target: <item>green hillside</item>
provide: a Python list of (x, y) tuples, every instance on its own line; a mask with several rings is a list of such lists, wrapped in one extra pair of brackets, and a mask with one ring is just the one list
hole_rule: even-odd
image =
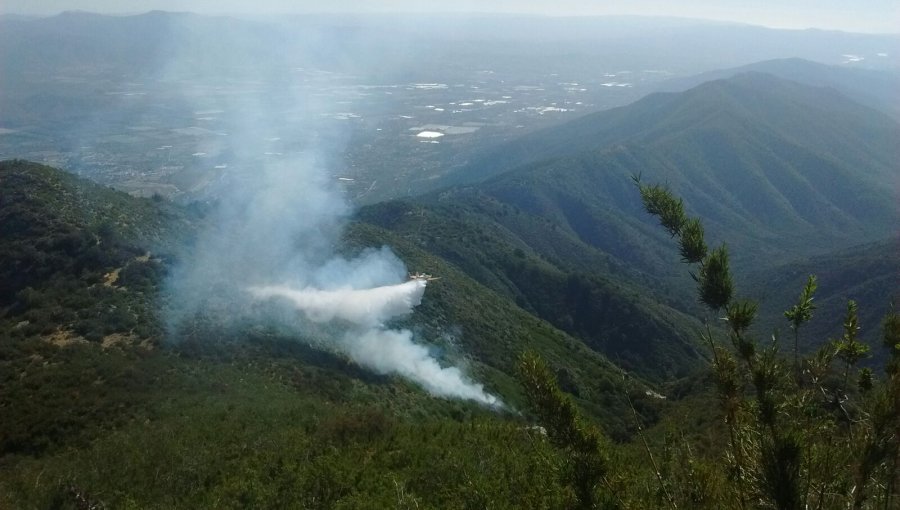
[(133, 198), (48, 167), (21, 161), (0, 162), (0, 260), (3, 300), (0, 317), (0, 506), (16, 508), (73, 508), (80, 499), (116, 507), (223, 506), (387, 506), (399, 498), (412, 506), (565, 507), (572, 497), (554, 474), (567, 460), (530, 427), (514, 365), (526, 348), (541, 353), (585, 411), (613, 437), (625, 441), (635, 429), (625, 398), (628, 394), (644, 420), (655, 421), (665, 403), (648, 395), (646, 384), (629, 377), (599, 354), (402, 237), (371, 225), (356, 224), (348, 231), (343, 248), (348, 254), (367, 246), (391, 245), (412, 268), (427, 269), (443, 277), (429, 287), (422, 305), (403, 323), (444, 351), (441, 358), (459, 365), (506, 401), (507, 411), (493, 411), (468, 403), (434, 398), (402, 379), (371, 374), (341, 356), (311, 348), (300, 336), (260, 324), (236, 332), (204, 317), (193, 327), (190, 339), (170, 344), (160, 314), (168, 299), (161, 281), (204, 217), (162, 201)]
[(666, 92), (681, 92), (710, 81), (729, 78), (736, 75), (749, 72), (765, 73), (810, 86), (832, 88), (857, 102), (885, 113), (895, 118), (900, 117), (900, 106), (897, 101), (900, 97), (900, 75), (897, 71), (869, 69), (846, 66), (829, 65), (798, 58), (785, 58), (759, 62), (735, 68), (712, 71), (685, 78), (676, 78), (663, 83), (658, 90)]
[[(499, 146), (477, 157), (457, 175), (459, 181), (483, 180), (528, 163), (562, 157), (570, 157), (624, 143), (667, 149), (677, 145), (695, 130), (712, 128), (738, 133), (745, 129), (762, 129), (791, 146), (810, 151), (845, 165), (867, 164), (862, 169), (873, 178), (891, 174), (892, 164), (897, 155), (897, 149), (892, 142), (900, 131), (897, 123), (887, 115), (855, 102), (831, 88), (811, 86), (761, 73), (747, 72), (729, 78), (703, 83), (685, 92), (652, 94), (630, 105), (588, 115), (561, 125), (536, 132)], [(690, 169), (673, 160), (673, 165), (688, 176)]]
[(642, 231), (651, 224), (640, 212), (627, 178), (639, 174), (652, 181), (667, 182), (704, 219), (711, 233), (742, 248), (734, 252), (776, 263), (889, 237), (900, 219), (896, 196), (899, 125), (888, 117), (853, 102), (829, 89), (815, 88), (761, 74), (745, 74), (709, 83), (679, 94), (657, 94), (623, 108), (595, 114), (498, 148), (495, 154), (473, 165), (481, 177), (502, 174), (477, 186), (477, 190), (500, 201), (568, 223), (575, 233), (612, 255), (628, 246), (642, 246), (640, 253), (627, 253), (626, 265), (645, 265), (647, 253), (660, 252)]
[[(190, 216), (163, 201), (139, 200), (50, 168), (22, 161), (6, 161), (0, 169), (0, 305), (4, 312), (1, 321), (8, 326), (15, 320), (15, 331), (23, 335), (46, 334), (58, 329), (98, 341), (108, 334), (135, 332), (139, 338), (159, 337), (160, 332), (156, 326), (154, 294), (162, 274), (162, 260), (171, 256), (173, 248), (191, 227)], [(109, 315), (102, 320), (97, 319), (102, 314)]]
[(775, 264), (891, 236), (900, 218), (896, 197), (899, 125), (886, 116), (851, 101), (829, 89), (815, 88), (761, 74), (747, 74), (707, 83), (683, 93), (653, 95), (627, 107), (591, 115), (553, 129), (530, 135), (504, 146), (471, 167), (481, 178), (501, 174), (478, 185), (477, 190), (499, 201), (563, 223), (585, 241), (613, 256), (624, 251), (624, 264), (647, 270), (661, 254), (647, 228), (652, 224), (642, 215), (628, 187), (630, 175), (641, 175), (650, 180), (669, 183), (703, 220), (714, 237), (729, 240), (739, 257), (745, 253), (756, 265), (762, 256), (765, 264)]
[(697, 351), (696, 340), (699, 323), (681, 311), (658, 301), (641, 290), (640, 283), (651, 285), (654, 281), (628, 268), (619, 259), (609, 256), (587, 244), (565, 225), (546, 215), (530, 213), (470, 190), (444, 193), (437, 204), (393, 202), (362, 209), (359, 218), (389, 230), (459, 268), (467, 274), (526, 310), (579, 338), (588, 346), (643, 377), (657, 381), (685, 375), (696, 368), (701, 358)]
[(481, 163), (495, 172), (516, 161), (539, 159), (473, 185), (454, 187), (411, 200), (379, 204), (361, 210), (360, 219), (389, 229), (462, 269), (467, 275), (515, 301), (520, 307), (554, 324), (627, 368), (655, 381), (689, 373), (700, 359), (696, 352), (699, 309), (689, 276), (678, 267), (675, 247), (644, 211), (631, 176), (666, 182), (687, 202), (689, 211), (703, 219), (711, 239), (730, 244), (738, 272), (761, 271), (790, 261), (890, 236), (900, 220), (892, 183), (898, 182), (896, 139), (900, 139), (900, 124), (827, 89), (815, 88), (761, 74), (747, 74), (709, 83), (683, 93), (653, 96), (628, 107), (587, 117), (501, 147), (503, 160), (488, 159)]
[[(861, 336), (872, 344), (876, 344), (879, 339), (882, 317), (889, 311), (892, 300), (897, 307), (900, 297), (900, 241), (895, 238), (885, 241), (865, 244), (836, 252), (790, 263), (748, 276), (751, 292), (760, 302), (763, 315), (777, 319), (766, 324), (764, 331), (770, 331), (776, 328), (787, 336), (787, 322), (778, 317), (778, 311), (787, 309), (797, 298), (796, 294), (810, 274), (816, 275), (818, 280), (815, 315), (802, 339), (806, 349), (810, 350), (828, 338), (833, 338), (840, 327), (847, 300), (852, 299), (859, 303)], [(880, 360), (880, 353), (876, 350), (873, 357)]]

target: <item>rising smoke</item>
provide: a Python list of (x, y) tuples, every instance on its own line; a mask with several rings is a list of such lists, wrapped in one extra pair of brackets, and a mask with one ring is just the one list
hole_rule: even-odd
[(411, 331), (386, 329), (383, 325), (384, 320), (409, 313), (420, 303), (427, 285), (424, 280), (412, 280), (407, 282), (373, 288), (355, 289), (347, 287), (334, 290), (322, 290), (310, 287), (299, 289), (282, 286), (252, 287), (247, 290), (258, 299), (285, 299), (313, 322), (328, 322), (345, 321), (358, 327), (347, 329), (342, 335), (334, 337), (334, 347), (343, 352), (356, 362), (382, 374), (396, 373), (416, 382), (435, 395), (468, 399), (494, 406), (500, 404), (496, 397), (486, 393), (481, 385), (468, 383), (457, 367), (442, 367), (429, 353), (428, 348), (414, 343)]
[[(227, 167), (206, 190), (216, 205), (194, 243), (171, 274), (168, 283), (170, 300), (168, 320), (175, 339), (199, 316), (243, 326), (261, 322), (277, 322), (282, 329), (289, 327), (297, 339), (346, 357), (376, 373), (402, 375), (437, 396), (467, 399), (493, 406), (502, 405), (479, 384), (469, 381), (457, 367), (444, 366), (407, 330), (390, 329), (386, 324), (392, 318), (408, 315), (422, 301), (427, 282), (408, 279), (405, 265), (389, 248), (369, 249), (350, 259), (339, 255), (337, 247), (352, 208), (337, 187), (324, 154), (338, 154), (343, 139), (338, 130), (320, 125), (314, 112), (322, 107), (312, 103), (302, 84), (292, 82), (292, 73), (253, 68), (248, 61), (238, 66), (251, 69), (247, 93), (235, 98), (233, 93), (217, 95), (215, 87), (200, 97), (190, 96), (197, 110), (212, 111), (230, 121), (213, 146), (204, 147), (204, 152), (229, 157)], [(185, 62), (173, 62), (172, 80), (185, 70)], [(278, 76), (269, 83), (257, 77)]]

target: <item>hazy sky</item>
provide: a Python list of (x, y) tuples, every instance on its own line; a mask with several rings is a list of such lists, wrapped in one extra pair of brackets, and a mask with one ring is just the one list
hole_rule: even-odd
[(83, 10), (108, 13), (137, 13), (155, 9), (220, 14), (257, 14), (319, 12), (502, 12), (555, 15), (593, 15), (626, 14), (675, 16), (734, 21), (775, 27), (796, 28), (824, 28), (866, 32), (900, 32), (900, 0), (634, 0), (614, 2), (599, 0), (382, 0), (373, 1), (361, 0), (225, 0), (0, 0), (0, 11), (8, 13), (33, 14), (54, 14), (64, 10)]

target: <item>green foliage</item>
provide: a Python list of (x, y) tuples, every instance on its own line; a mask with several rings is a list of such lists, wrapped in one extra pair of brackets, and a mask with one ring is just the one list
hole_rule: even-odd
[[(502, 297), (507, 298), (524, 311), (543, 319), (633, 373), (656, 382), (673, 377), (683, 377), (697, 367), (700, 358), (693, 337), (701, 325), (685, 313), (645, 293), (631, 277), (632, 270), (624, 267), (601, 271), (610, 262), (564, 228), (551, 229), (547, 221), (521, 210), (516, 213), (487, 196), (451, 190), (440, 203), (390, 203), (364, 208), (360, 214), (363, 225), (354, 225), (352, 229), (379, 228), (370, 237), (388, 241), (412, 267), (426, 267), (435, 274), (444, 274), (443, 265), (451, 265)], [(410, 244), (417, 250), (430, 252), (432, 259), (420, 266)], [(577, 221), (590, 221), (579, 215)]]
[[(180, 344), (165, 344), (159, 310), (166, 298), (161, 283), (172, 260), (171, 236), (189, 235), (190, 224), (180, 212), (171, 215), (178, 228), (156, 222), (171, 204), (133, 199), (34, 164), (4, 163), (0, 215), (12, 221), (1, 223), (3, 263), (43, 257), (32, 273), (3, 272), (0, 285), (17, 289), (0, 315), (0, 508), (66, 508), (87, 502), (112, 508), (251, 507), (567, 508), (576, 498), (574, 487), (589, 487), (594, 465), (590, 454), (575, 464), (517, 417), (461, 402), (436, 399), (402, 380), (373, 374), (338, 356), (312, 348), (293, 332), (234, 325), (213, 316), (196, 318)], [(439, 345), (449, 362), (465, 361), (471, 374), (516, 407), (522, 392), (514, 383), (515, 354), (526, 345), (567, 369), (567, 384), (578, 391), (591, 416), (606, 422), (618, 438), (628, 438), (622, 403), (608, 397), (622, 386), (614, 366), (578, 341), (516, 307), (511, 301), (475, 283), (455, 268), (386, 231), (357, 224), (344, 239), (348, 250), (390, 242), (411, 264), (441, 274), (409, 326)], [(652, 419), (659, 406), (639, 400), (641, 411)], [(557, 483), (564, 472), (571, 485)]]
[[(704, 336), (711, 350), (714, 371), (729, 439), (726, 457), (735, 473), (732, 482), (738, 508), (746, 508), (758, 500), (761, 506), (784, 509), (847, 507), (864, 508), (888, 507), (896, 492), (898, 439), (896, 426), (900, 423), (900, 386), (889, 365), (890, 380), (883, 384), (875, 383), (871, 370), (865, 369), (860, 372), (857, 386), (862, 394), (855, 394), (847, 385), (850, 372), (868, 352), (868, 347), (858, 340), (859, 322), (856, 302), (848, 301), (843, 337), (822, 347), (814, 358), (807, 361), (807, 370), (801, 373), (797, 341), (800, 327), (811, 319), (814, 308), (812, 302), (817, 283), (815, 276), (809, 277), (797, 303), (784, 313), (795, 333), (795, 374), (789, 378), (780, 357), (776, 334), (769, 346), (760, 349), (747, 332), (756, 315), (758, 305), (748, 300), (734, 301), (732, 278), (728, 268), (728, 254), (723, 245), (709, 254), (701, 263), (697, 279), (699, 299), (713, 310), (725, 307), (730, 330), (728, 336), (741, 364), (726, 350), (717, 345), (709, 328)], [(895, 316), (889, 315), (884, 322), (885, 343), (890, 349), (895, 339)], [(836, 388), (831, 364), (834, 358), (845, 362), (841, 381)], [(745, 386), (752, 388), (752, 399), (746, 394)], [(658, 215), (658, 210), (647, 207), (648, 212)]]
[(817, 286), (817, 280), (814, 274), (809, 276), (796, 304), (783, 313), (788, 320), (795, 331), (799, 329), (802, 325), (810, 320), (816, 307), (812, 302)]
[(698, 273), (698, 292), (700, 301), (713, 310), (718, 310), (727, 306), (731, 300), (734, 290), (734, 283), (729, 268), (727, 247), (723, 244), (708, 254), (700, 266)]
[(838, 358), (844, 361), (848, 366), (852, 366), (858, 363), (869, 351), (869, 347), (858, 340), (859, 326), (858, 322), (857, 305), (855, 301), (849, 300), (847, 304), (847, 313), (843, 324), (844, 332), (841, 338), (837, 340), (835, 346)]
[(550, 372), (545, 362), (534, 352), (524, 353), (519, 362), (519, 376), (532, 410), (546, 429), (551, 441), (558, 447), (571, 447), (581, 450), (598, 450), (599, 436), (596, 431), (585, 426), (577, 411), (573, 402), (562, 393), (555, 378)]
[[(844, 315), (848, 298), (857, 301), (860, 324), (878, 325), (890, 310), (890, 301), (897, 296), (897, 282), (900, 277), (900, 257), (889, 255), (897, 253), (897, 237), (891, 237), (875, 243), (867, 243), (848, 249), (832, 250), (826, 254), (772, 268), (755, 268), (753, 272), (739, 281), (746, 282), (747, 294), (759, 298), (761, 302), (760, 327), (764, 330), (782, 329), (791, 323), (781, 314), (798, 304), (800, 291), (807, 284), (809, 274), (818, 274), (814, 298), (813, 319), (803, 324), (800, 330), (791, 330), (798, 345), (798, 357), (816, 351), (823, 338), (834, 337)], [(880, 328), (868, 327), (860, 331), (860, 340), (874, 346), (881, 343)], [(883, 362), (887, 351), (873, 350), (873, 362)]]
[(763, 492), (770, 497), (775, 507), (779, 509), (794, 509), (799, 510), (803, 508), (801, 469), (803, 460), (800, 438), (793, 434), (776, 434), (771, 438), (772, 444), (764, 444), (762, 449), (765, 453), (762, 457), (762, 476)]
[[(532, 410), (545, 428), (547, 436), (556, 447), (564, 450), (567, 458), (571, 459), (571, 465), (568, 472), (568, 482), (571, 483), (578, 501), (577, 508), (589, 509), (595, 508), (598, 503), (597, 491), (599, 486), (606, 481), (609, 461), (602, 445), (603, 439), (601, 433), (595, 428), (585, 424), (574, 404), (559, 388), (556, 380), (542, 359), (533, 352), (526, 352), (521, 358), (519, 364), (519, 376)], [(608, 498), (606, 497), (600, 496), (601, 501)]]
[(858, 379), (857, 386), (860, 392), (864, 393), (870, 391), (874, 387), (873, 373), (871, 369), (867, 367), (860, 370)]
[(890, 311), (884, 318), (882, 324), (882, 344), (889, 352), (889, 358), (887, 371), (891, 376), (900, 373), (900, 314), (895, 311), (892, 304)]
[(699, 218), (691, 218), (686, 220), (680, 231), (679, 240), (680, 254), (684, 263), (698, 263), (704, 260), (707, 255), (708, 249), (705, 242), (703, 226)]
[[(520, 386), (508, 375), (517, 373), (516, 361), (520, 351), (530, 349), (538, 352), (556, 366), (568, 368), (570, 384), (581, 388), (577, 399), (588, 415), (602, 423), (610, 436), (618, 440), (626, 440), (630, 434), (624, 415), (624, 403), (609, 395), (622, 387), (618, 369), (588, 345), (524, 311), (503, 295), (476, 283), (456, 266), (424, 250), (400, 236), (369, 224), (361, 223), (350, 226), (346, 239), (355, 249), (386, 242), (411, 268), (424, 268), (442, 278), (430, 286), (410, 325), (427, 338), (439, 339), (449, 331), (458, 331), (459, 349), (478, 362), (473, 368), (483, 367), (478, 379), (487, 381), (502, 394), (511, 396), (513, 406), (522, 403)], [(584, 317), (585, 322), (577, 321), (578, 326), (600, 328), (603, 323), (618, 314), (629, 321), (628, 326), (641, 327), (651, 331), (655, 325), (640, 324), (641, 311), (596, 291), (591, 282), (536, 272), (525, 272), (518, 277), (533, 287), (536, 293), (542, 286), (547, 290), (561, 286), (572, 300), (553, 304), (561, 309), (565, 306), (581, 304), (583, 309), (570, 312), (573, 317)], [(608, 333), (627, 340), (620, 327)], [(648, 407), (648, 416), (656, 411), (651, 403)], [(452, 353), (455, 347), (449, 344), (447, 351)], [(590, 297), (598, 298), (598, 302), (590, 303)]]
[(758, 303), (748, 300), (741, 300), (732, 303), (726, 307), (726, 316), (730, 328), (735, 335), (742, 335), (750, 327), (756, 317), (758, 309)]
[[(687, 221), (682, 200), (674, 197), (666, 187), (658, 184), (650, 185), (642, 185), (638, 175), (634, 179), (639, 189), (642, 201), (647, 212), (658, 217), (661, 225), (674, 237), (680, 235)], [(685, 244), (690, 248), (689, 253), (692, 257), (702, 245), (702, 226), (699, 230), (700, 238), (700, 244), (697, 243), (696, 236), (698, 232), (697, 227), (699, 221), (693, 223), (691, 233)]]
[[(181, 345), (161, 345), (160, 284), (170, 261), (167, 238), (190, 231), (190, 219), (163, 202), (132, 199), (39, 166), (16, 162), (1, 164), (0, 285), (9, 290), (0, 307), (0, 508), (70, 508), (88, 504), (117, 508), (385, 508), (891, 508), (897, 501), (897, 461), (900, 448), (900, 318), (892, 311), (882, 322), (882, 338), (890, 358), (885, 381), (864, 368), (853, 386), (848, 379), (865, 354), (856, 303), (848, 304), (843, 337), (817, 351), (792, 378), (776, 341), (761, 344), (752, 337), (759, 309), (751, 300), (735, 299), (725, 246), (708, 253), (700, 220), (683, 218), (678, 233), (684, 261), (698, 265), (698, 294), (708, 282), (710, 309), (724, 309), (727, 327), (709, 323), (699, 338), (709, 346), (713, 372), (661, 388), (671, 399), (660, 402), (639, 378), (623, 383), (620, 371), (597, 353), (600, 346), (670, 340), (690, 328), (659, 326), (680, 319), (675, 309), (650, 307), (630, 283), (621, 284), (571, 269), (586, 260), (551, 261), (552, 255), (515, 224), (534, 220), (489, 199), (438, 209), (395, 204), (382, 210), (393, 228), (356, 223), (345, 240), (347, 251), (389, 242), (411, 266), (440, 274), (410, 325), (429, 338), (452, 337), (440, 344), (449, 360), (466, 351), (470, 370), (515, 408), (526, 401), (541, 430), (516, 413), (498, 413), (467, 403), (435, 399), (402, 380), (370, 374), (341, 357), (312, 348), (294, 334), (267, 328), (228, 328), (211, 317), (199, 318)], [(816, 280), (808, 280), (797, 306), (785, 314), (795, 331), (808, 320)], [(634, 347), (639, 354), (685, 356), (669, 343), (669, 350)], [(480, 206), (506, 218), (506, 223), (488, 224), (476, 211)], [(661, 211), (684, 210), (682, 201), (660, 195)], [(559, 325), (582, 339), (598, 338), (594, 350), (552, 326)], [(569, 234), (542, 241), (568, 249)], [(585, 216), (567, 211), (581, 234)], [(664, 423), (644, 434), (643, 424), (656, 422), (662, 412)], [(516, 363), (516, 352), (530, 351)]]
[(124, 411), (111, 409), (107, 413), (124, 415), (114, 428), (101, 419), (89, 432), (91, 441), (68, 442), (69, 448), (55, 448), (38, 457), (4, 457), (0, 465), (0, 506), (7, 508), (69, 508), (76, 492), (110, 508), (273, 508), (403, 508), (562, 508), (570, 496), (556, 484), (556, 471), (564, 460), (532, 431), (481, 409), (469, 408), (474, 415), (460, 422), (441, 411), (446, 403), (416, 396), (405, 405), (387, 388), (356, 388), (366, 396), (349, 402), (328, 402), (318, 393), (319, 385), (334, 374), (307, 375), (303, 385), (290, 384), (288, 363), (274, 370), (261, 360), (242, 359), (240, 365), (187, 361), (167, 357), (168, 366), (158, 371), (171, 379), (162, 387), (141, 383), (155, 395), (148, 401), (138, 394)]
[(155, 310), (159, 307), (157, 288), (165, 269), (157, 253), (171, 252), (174, 244), (189, 231), (187, 217), (172, 206), (135, 198), (101, 187), (51, 168), (22, 161), (0, 162), (0, 273), (0, 332), (19, 338), (40, 334), (48, 339), (52, 334), (74, 336), (97, 343), (114, 333), (157, 342), (162, 334)]
[(811, 320), (813, 314), (813, 310), (817, 307), (812, 303), (814, 294), (817, 288), (817, 280), (815, 275), (809, 275), (806, 283), (798, 299), (797, 303), (783, 313), (788, 320), (794, 333), (794, 342), (793, 351), (794, 355), (795, 375), (797, 381), (801, 381), (801, 371), (799, 355), (799, 331), (801, 326)]
[(683, 201), (672, 194), (666, 187), (659, 185), (646, 185), (642, 183), (639, 175), (634, 175), (633, 180), (640, 193), (646, 212), (657, 217), (672, 237), (678, 236), (682, 260), (687, 263), (700, 263), (697, 279), (700, 301), (714, 311), (727, 307), (732, 297), (734, 284), (729, 268), (727, 247), (723, 245), (708, 253), (702, 223), (696, 218), (688, 220), (685, 214)]
[(892, 354), (896, 355), (900, 349), (900, 313), (896, 312), (892, 307), (891, 311), (884, 317), (882, 329), (883, 328), (882, 342), (885, 347), (891, 350)]

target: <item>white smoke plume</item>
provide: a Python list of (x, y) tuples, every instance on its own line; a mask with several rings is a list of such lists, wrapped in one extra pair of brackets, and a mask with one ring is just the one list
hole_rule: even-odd
[(503, 407), (497, 397), (485, 392), (481, 384), (468, 382), (458, 367), (441, 367), (435, 359), (429, 355), (428, 349), (413, 342), (411, 332), (407, 330), (392, 330), (372, 329), (360, 335), (347, 334), (341, 341), (341, 345), (352, 359), (382, 374), (397, 373), (422, 385), (426, 390), (435, 395), (471, 400), (494, 407)]
[(425, 347), (414, 343), (411, 332), (406, 330), (388, 330), (383, 327), (383, 320), (410, 313), (421, 301), (427, 284), (425, 280), (415, 279), (404, 283), (365, 289), (344, 288), (333, 290), (323, 290), (312, 288), (295, 289), (283, 286), (250, 287), (249, 292), (258, 299), (284, 299), (314, 322), (346, 321), (356, 326), (337, 339), (335, 345), (356, 362), (382, 374), (396, 373), (418, 383), (434, 395), (467, 399), (493, 406), (501, 405), (497, 398), (485, 392), (482, 385), (468, 382), (457, 367), (441, 367)]
[[(223, 310), (232, 317), (245, 311), (249, 320), (272, 320), (279, 315), (251, 314), (260, 307), (287, 305), (306, 320), (282, 320), (294, 328), (301, 341), (309, 332), (317, 346), (346, 356), (358, 364), (381, 374), (396, 374), (413, 381), (435, 396), (471, 400), (490, 406), (503, 406), (497, 398), (484, 391), (483, 386), (467, 379), (459, 368), (442, 366), (426, 346), (417, 344), (409, 330), (392, 330), (385, 327), (386, 320), (407, 315), (422, 301), (427, 284), (423, 279), (407, 280), (405, 266), (389, 248), (370, 249), (349, 260), (334, 253), (349, 206), (325, 177), (318, 161), (308, 157), (296, 157), (292, 164), (269, 164), (256, 168), (253, 179), (224, 187), (219, 193), (223, 198), (213, 215), (210, 227), (201, 233), (195, 246), (170, 276), (171, 320), (175, 329), (195, 315)], [(313, 332), (302, 329), (308, 323), (328, 325)]]
[[(384, 324), (392, 318), (409, 314), (422, 301), (426, 282), (407, 280), (406, 266), (389, 248), (369, 249), (349, 259), (338, 254), (342, 231), (352, 209), (337, 185), (341, 159), (349, 134), (337, 122), (323, 120), (322, 84), (314, 81), (330, 74), (301, 71), (280, 56), (286, 52), (273, 52), (270, 59), (242, 59), (240, 50), (218, 55), (209, 78), (191, 78), (207, 84), (203, 87), (183, 90), (181, 99), (193, 105), (195, 112), (215, 112), (216, 120), (202, 120), (208, 124), (184, 126), (190, 132), (211, 133), (195, 152), (217, 169), (201, 190), (214, 205), (207, 213), (202, 230), (169, 275), (167, 317), (174, 339), (193, 333), (196, 324), (228, 324), (243, 327), (270, 322), (281, 331), (291, 328), (297, 339), (344, 356), (380, 374), (395, 374), (413, 381), (435, 396), (467, 399), (493, 406), (501, 404), (478, 384), (468, 380), (458, 368), (443, 366), (410, 331), (388, 329)], [(175, 88), (207, 61), (199, 57), (207, 46), (200, 39), (185, 37), (165, 77)], [(256, 32), (251, 37), (237, 32), (226, 38), (235, 49), (261, 45)], [(317, 55), (325, 49), (314, 39), (293, 41), (290, 46)], [(203, 32), (184, 25), (190, 36)]]
[[(425, 345), (417, 344), (409, 330), (390, 330), (383, 325), (390, 319), (410, 314), (421, 302), (427, 285), (424, 280), (407, 280), (405, 266), (388, 247), (368, 250), (349, 260), (334, 253), (350, 207), (327, 179), (320, 160), (298, 153), (290, 163), (267, 164), (253, 168), (252, 177), (237, 174), (235, 182), (224, 182), (218, 194), (221, 198), (208, 227), (169, 279), (173, 328), (199, 314), (228, 310), (220, 315), (247, 314), (247, 320), (276, 320), (277, 314), (251, 314), (261, 306), (279, 307), (286, 304), (305, 320), (282, 320), (296, 329), (298, 339), (303, 340), (308, 332), (318, 347), (345, 355), (360, 365), (381, 374), (396, 374), (411, 380), (435, 396), (466, 399), (492, 406), (502, 405), (497, 398), (484, 391), (483, 386), (467, 379), (459, 368), (442, 366)], [(302, 330), (307, 323), (328, 325), (313, 332)]]

